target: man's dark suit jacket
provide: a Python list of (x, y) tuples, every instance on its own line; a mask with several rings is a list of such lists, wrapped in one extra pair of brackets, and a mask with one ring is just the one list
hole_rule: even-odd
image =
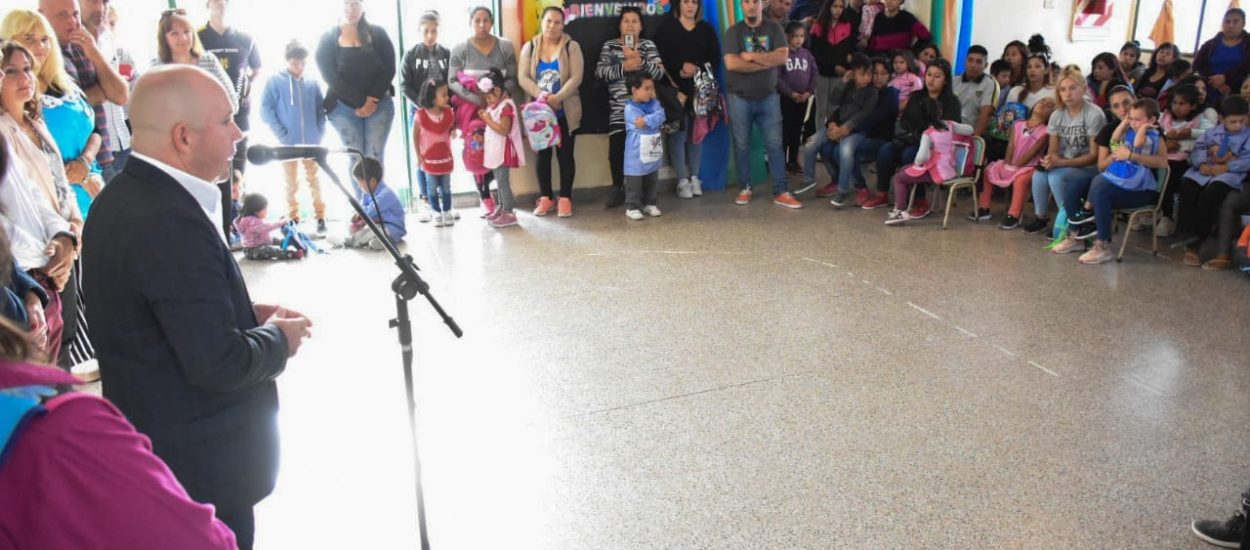
[(239, 267), (218, 231), (191, 194), (171, 176), (149, 163), (133, 157), (123, 171), (97, 196), (84, 229), (82, 265), (87, 314), (100, 367), (104, 393), (153, 444), (154, 452), (167, 463), (193, 499), (231, 510), (252, 506), (270, 493), (276, 481), (279, 453), (277, 425), (278, 399), (274, 379), (284, 370), (287, 358), (287, 339), (275, 325), (259, 326)]

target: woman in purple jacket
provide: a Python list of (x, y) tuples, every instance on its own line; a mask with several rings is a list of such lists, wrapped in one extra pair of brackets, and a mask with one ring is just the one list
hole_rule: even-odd
[(1224, 17), (1221, 34), (1205, 42), (1194, 57), (1193, 68), (1199, 74), (1209, 76), (1209, 85), (1220, 96), (1226, 96), (1236, 92), (1241, 83), (1250, 73), (1250, 35), (1245, 31), (1246, 17), (1244, 10), (1235, 8), (1227, 11)]

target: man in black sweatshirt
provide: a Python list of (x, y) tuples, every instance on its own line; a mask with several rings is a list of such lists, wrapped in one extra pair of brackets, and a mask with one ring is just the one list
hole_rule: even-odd
[(851, 171), (855, 161), (854, 153), (864, 134), (856, 132), (874, 110), (878, 100), (878, 90), (873, 84), (872, 61), (864, 54), (855, 54), (850, 62), (851, 82), (838, 93), (830, 96), (824, 131), (818, 131), (809, 138), (802, 151), (805, 184), (801, 192), (815, 187), (815, 156), (820, 152), (831, 174), (838, 174), (817, 196), (833, 195), (831, 202), (834, 206), (842, 207), (850, 196)]

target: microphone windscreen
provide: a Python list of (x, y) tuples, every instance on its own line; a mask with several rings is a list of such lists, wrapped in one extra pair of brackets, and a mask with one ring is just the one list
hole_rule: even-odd
[(267, 164), (273, 160), (273, 152), (270, 147), (263, 145), (253, 145), (247, 148), (246, 157), (249, 163), (257, 165)]

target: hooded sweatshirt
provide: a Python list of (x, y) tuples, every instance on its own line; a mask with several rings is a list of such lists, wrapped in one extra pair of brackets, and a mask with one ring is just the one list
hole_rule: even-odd
[(264, 121), (283, 145), (319, 145), (323, 139), (327, 113), (324, 108), (324, 96), (318, 81), (307, 77), (298, 78), (285, 70), (270, 78), (263, 93), (261, 114)]

